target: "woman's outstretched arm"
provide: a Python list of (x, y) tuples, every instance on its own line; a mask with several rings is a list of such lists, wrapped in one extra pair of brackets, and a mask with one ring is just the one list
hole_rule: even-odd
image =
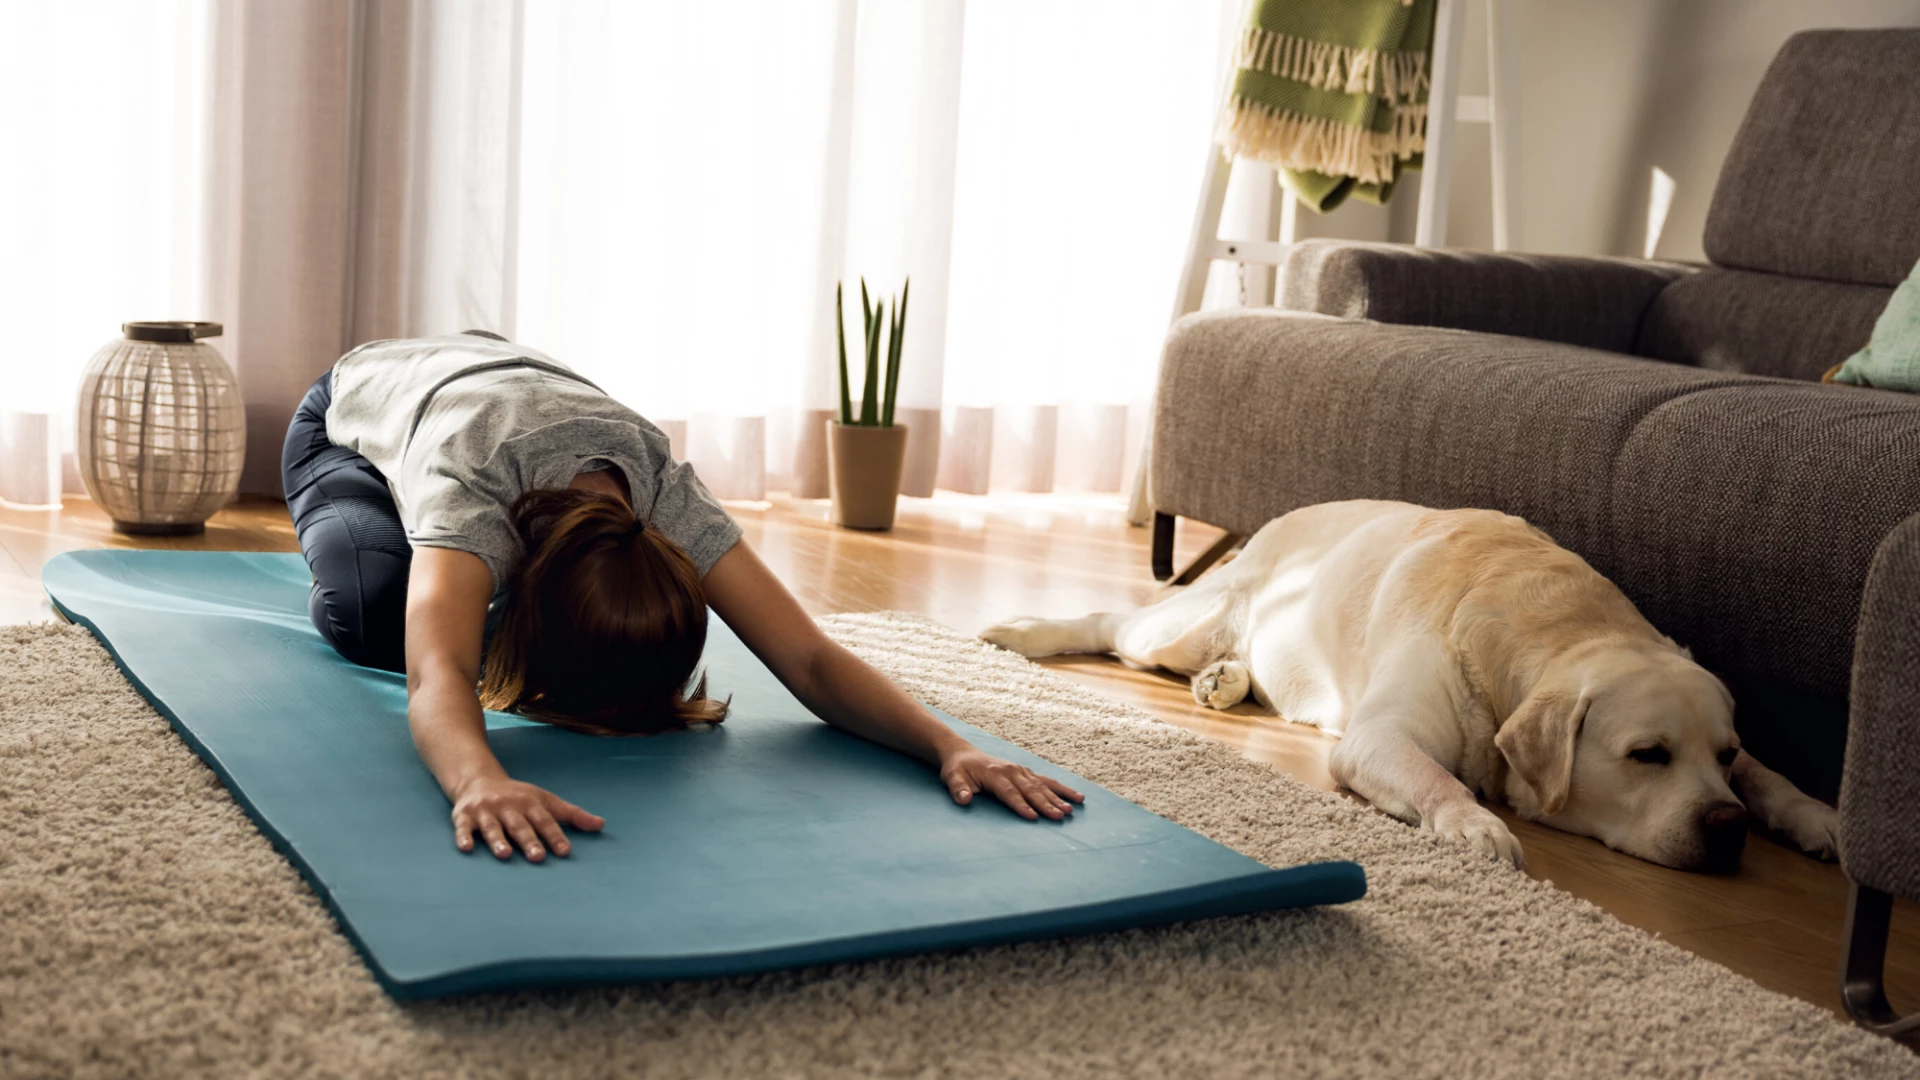
[(703, 582), (709, 603), (745, 643), (808, 708), (836, 727), (936, 766), (955, 802), (967, 805), (978, 791), (987, 791), (1023, 817), (1063, 819), (1083, 797), (1064, 784), (978, 750), (919, 705), (886, 678), (826, 636), (743, 540), (718, 560)]
[(467, 552), (423, 546), (414, 552), (408, 586), (405, 637), (409, 726), (419, 754), (453, 805), (451, 816), (458, 850), (471, 852), (476, 832), (497, 858), (510, 859), (516, 844), (530, 861), (542, 861), (547, 850), (564, 857), (571, 850), (561, 823), (590, 832), (600, 830), (604, 820), (536, 786), (510, 779), (486, 743), (484, 715), (476, 694), (487, 609), (492, 591), (492, 576), (483, 560)]

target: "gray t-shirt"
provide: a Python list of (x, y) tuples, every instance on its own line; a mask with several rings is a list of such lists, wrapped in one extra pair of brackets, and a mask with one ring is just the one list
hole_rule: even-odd
[(439, 337), (372, 342), (352, 350), (335, 365), (326, 423), (330, 442), (363, 455), (386, 476), (412, 545), (468, 551), (485, 561), (500, 592), (523, 556), (508, 510), (528, 490), (565, 488), (579, 472), (609, 467), (621, 469), (631, 491), (635, 513), (685, 550), (703, 576), (740, 539), (741, 531), (686, 464), (672, 459), (667, 435), (563, 365), (534, 350), (477, 331)]

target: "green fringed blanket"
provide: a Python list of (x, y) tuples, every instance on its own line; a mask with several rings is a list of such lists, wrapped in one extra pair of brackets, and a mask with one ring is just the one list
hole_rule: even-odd
[(1384, 203), (1403, 168), (1418, 168), (1425, 141), (1431, 43), (1436, 0), (1252, 0), (1235, 56), (1236, 73), (1217, 139), (1235, 154), (1281, 168), (1285, 184), (1310, 208), (1325, 212), (1352, 195)]

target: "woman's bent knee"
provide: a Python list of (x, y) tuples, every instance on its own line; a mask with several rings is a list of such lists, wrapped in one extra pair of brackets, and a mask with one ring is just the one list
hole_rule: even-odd
[(405, 612), (408, 571), (407, 561), (382, 552), (356, 552), (357, 567), (352, 582), (316, 578), (309, 599), (309, 614), (320, 635), (344, 658), (356, 664), (391, 671), (405, 671)]

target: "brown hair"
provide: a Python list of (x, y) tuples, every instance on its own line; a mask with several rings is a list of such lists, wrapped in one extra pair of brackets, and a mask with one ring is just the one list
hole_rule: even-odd
[(577, 489), (529, 491), (517, 500), (510, 512), (526, 553), (487, 654), (479, 692), (484, 707), (513, 711), (569, 729), (596, 735), (652, 734), (681, 729), (694, 722), (717, 723), (727, 715), (728, 702), (706, 698), (706, 676), (687, 688), (705, 646), (707, 610), (699, 572), (687, 554), (615, 497)]

